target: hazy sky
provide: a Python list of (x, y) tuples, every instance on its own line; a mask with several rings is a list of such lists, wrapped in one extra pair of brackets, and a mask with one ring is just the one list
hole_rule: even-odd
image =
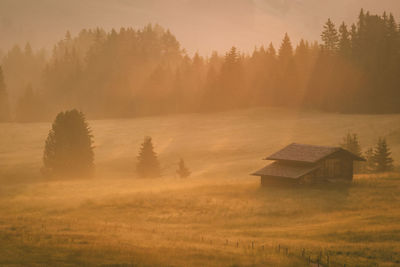
[(148, 23), (157, 23), (169, 29), (175, 34), (182, 45), (191, 53), (198, 51), (202, 54), (209, 54), (212, 50), (225, 51), (234, 44), (244, 51), (251, 51), (255, 45), (267, 44), (271, 41), (278, 44), (286, 31), (295, 41), (304, 36), (307, 40), (319, 40), (319, 34), (323, 24), (329, 16), (337, 23), (344, 21), (351, 22), (355, 20), (361, 7), (373, 12), (381, 13), (385, 10), (392, 12), (399, 21), (400, 15), (400, 0), (0, 0), (0, 48), (6, 49), (15, 43), (24, 43), (29, 40), (35, 48), (43, 46), (49, 48), (69, 30), (75, 35), (80, 29), (100, 26), (109, 29), (113, 27), (118, 29), (122, 26), (141, 27)]

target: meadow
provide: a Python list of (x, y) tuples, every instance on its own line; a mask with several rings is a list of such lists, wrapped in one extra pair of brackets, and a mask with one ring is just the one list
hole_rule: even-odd
[[(291, 142), (338, 146), (342, 137), (349, 132), (358, 132), (363, 149), (373, 145), (379, 136), (386, 137), (392, 149), (394, 159), (400, 159), (400, 115), (351, 115), (302, 112), (278, 109), (252, 109), (211, 114), (176, 115), (129, 119), (89, 121), (95, 139), (96, 175), (93, 179), (75, 180), (51, 180), (41, 177), (40, 170), (44, 142), (51, 123), (0, 124), (0, 266), (73, 266), (77, 265), (114, 266), (305, 266), (314, 265), (319, 257), (324, 266), (340, 266), (400, 266), (400, 174), (370, 175), (357, 175), (352, 185), (306, 186), (291, 188), (260, 188), (259, 179), (248, 174), (266, 164), (262, 158)], [(152, 137), (163, 169), (163, 177), (156, 179), (140, 179), (135, 172), (136, 156), (143, 138), (148, 135)], [(193, 175), (187, 179), (180, 179), (174, 174), (180, 157), (184, 158)]]

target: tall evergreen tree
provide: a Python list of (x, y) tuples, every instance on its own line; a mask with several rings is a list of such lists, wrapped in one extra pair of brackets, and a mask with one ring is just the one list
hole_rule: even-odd
[(339, 39), (337, 31), (333, 22), (329, 19), (328, 19), (323, 28), (324, 28), (322, 33), (321, 36), (322, 39), (324, 43), (323, 47), (327, 50), (330, 51), (337, 51)]
[(339, 53), (343, 56), (347, 58), (351, 55), (351, 43), (350, 34), (347, 28), (347, 26), (344, 22), (340, 25), (339, 30), (339, 41), (338, 45)]
[[(341, 143), (341, 147), (347, 150), (356, 155), (361, 157), (362, 156), (362, 152), (361, 147), (359, 141), (358, 135), (356, 133), (350, 134), (352, 133), (348, 133), (343, 139), (343, 142)], [(362, 166), (363, 165), (359, 162), (354, 162), (354, 171), (357, 173), (361, 172)]]
[(225, 58), (225, 64), (229, 67), (233, 66), (234, 65), (238, 62), (239, 58), (239, 55), (236, 47), (234, 45), (226, 55)]
[(309, 51), (309, 46), (308, 42), (304, 41), (304, 39), (301, 39), (299, 43), (296, 48), (295, 52), (295, 56), (297, 57), (300, 56), (302, 58), (307, 58), (307, 54)]
[(273, 45), (274, 44), (270, 43), (267, 50), (267, 54), (272, 57), (275, 58), (276, 56), (276, 50)]
[[(238, 51), (236, 47), (232, 47), (226, 55), (220, 71), (219, 81), (220, 85), (219, 85), (222, 95), (219, 99), (219, 105), (221, 109), (227, 109), (235, 107), (239, 107), (244, 103), (242, 95), (244, 84), (244, 74), (242, 60), (241, 56)], [(226, 95), (229, 95), (230, 97), (226, 99)]]
[(357, 50), (358, 39), (357, 26), (353, 23), (351, 26), (350, 35), (351, 43), (351, 47), (352, 55), (355, 55)]
[(385, 22), (386, 30), (386, 34), (385, 38), (386, 40), (385, 53), (386, 57), (385, 57), (389, 64), (397, 63), (397, 67), (392, 65), (391, 67), (397, 68), (399, 59), (400, 57), (399, 49), (400, 41), (400, 35), (398, 27), (393, 15), (394, 14), (390, 14), (388, 19)]
[(8, 121), (9, 119), (9, 108), (8, 95), (6, 89), (6, 85), (4, 79), (3, 72), (1, 66), (0, 67), (0, 122)]
[(369, 148), (365, 151), (364, 156), (366, 160), (366, 161), (363, 168), (365, 172), (369, 173), (374, 172), (376, 168), (375, 169), (374, 154), (374, 150), (373, 148)]
[(379, 138), (379, 139), (374, 150), (373, 156), (373, 160), (375, 164), (375, 171), (378, 172), (384, 172), (391, 171), (393, 168), (393, 160), (391, 156), (391, 152), (389, 147), (388, 146), (385, 138)]
[(187, 167), (186, 166), (183, 159), (180, 159), (178, 166), (177, 173), (180, 177), (181, 178), (185, 178), (189, 177), (191, 173)]
[(341, 147), (349, 151), (358, 156), (360, 156), (362, 155), (361, 148), (359, 141), (358, 135), (356, 133), (350, 134), (352, 133), (348, 133), (343, 139), (343, 142), (341, 143)]
[(160, 166), (157, 156), (158, 155), (154, 152), (154, 148), (151, 137), (145, 137), (140, 149), (138, 157), (137, 170), (137, 171), (140, 176), (140, 177), (147, 178), (153, 178), (158, 177), (161, 175)]
[[(278, 62), (277, 67), (279, 71), (277, 85), (274, 89), (275, 93), (275, 100), (274, 98), (275, 105), (284, 106), (292, 106), (296, 104), (296, 100), (300, 99), (299, 92), (298, 83), (298, 75), (295, 62), (294, 57), (293, 47), (290, 39), (287, 33), (286, 33), (283, 39), (280, 47), (278, 53)], [(304, 66), (300, 66), (301, 69)]]
[(365, 30), (366, 24), (366, 16), (364, 12), (364, 11), (363, 7), (360, 11), (358, 18), (358, 24), (357, 22), (358, 30), (360, 32), (360, 36), (362, 33), (363, 35)]
[(43, 158), (44, 165), (42, 171), (44, 175), (53, 176), (65, 176), (69, 177), (74, 176), (90, 176), (93, 174), (94, 166), (93, 138), (91, 131), (83, 113), (75, 109), (63, 112), (60, 112), (56, 117), (46, 140)]
[(293, 47), (291, 43), (291, 41), (288, 34), (286, 32), (285, 35), (283, 39), (278, 53), (279, 59), (282, 63), (287, 64), (287, 62), (291, 60), (293, 56)]

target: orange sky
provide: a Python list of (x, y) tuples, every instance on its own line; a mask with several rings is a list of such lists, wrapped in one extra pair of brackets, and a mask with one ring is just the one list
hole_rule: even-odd
[(234, 44), (242, 50), (250, 51), (257, 45), (266, 44), (270, 42), (279, 43), (285, 31), (296, 41), (301, 37), (311, 40), (319, 40), (319, 34), (323, 24), (329, 16), (337, 23), (343, 20), (351, 22), (355, 19), (361, 7), (375, 12), (382, 13), (384, 9), (393, 12), (400, 21), (400, 1), (394, 0), (243, 0), (89, 0), (0, 0), (0, 48), (7, 49), (14, 43), (24, 43), (30, 40), (34, 47), (44, 46), (50, 49), (55, 42), (63, 37), (66, 29), (74, 33), (83, 28), (100, 26), (109, 29), (113, 27), (117, 28), (124, 26), (141, 27), (149, 22), (156, 23), (171, 29), (183, 46), (190, 53), (197, 51), (206, 55), (213, 50), (224, 51)]

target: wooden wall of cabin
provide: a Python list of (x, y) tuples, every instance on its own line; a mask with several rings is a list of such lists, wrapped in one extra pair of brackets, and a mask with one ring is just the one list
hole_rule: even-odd
[(343, 159), (342, 157), (342, 168), (343, 178), (348, 180), (352, 180), (353, 178), (353, 160), (351, 159)]
[(353, 159), (344, 155), (340, 154), (330, 156), (319, 163), (320, 167), (316, 172), (315, 177), (322, 179), (339, 179), (352, 180), (353, 176)]

